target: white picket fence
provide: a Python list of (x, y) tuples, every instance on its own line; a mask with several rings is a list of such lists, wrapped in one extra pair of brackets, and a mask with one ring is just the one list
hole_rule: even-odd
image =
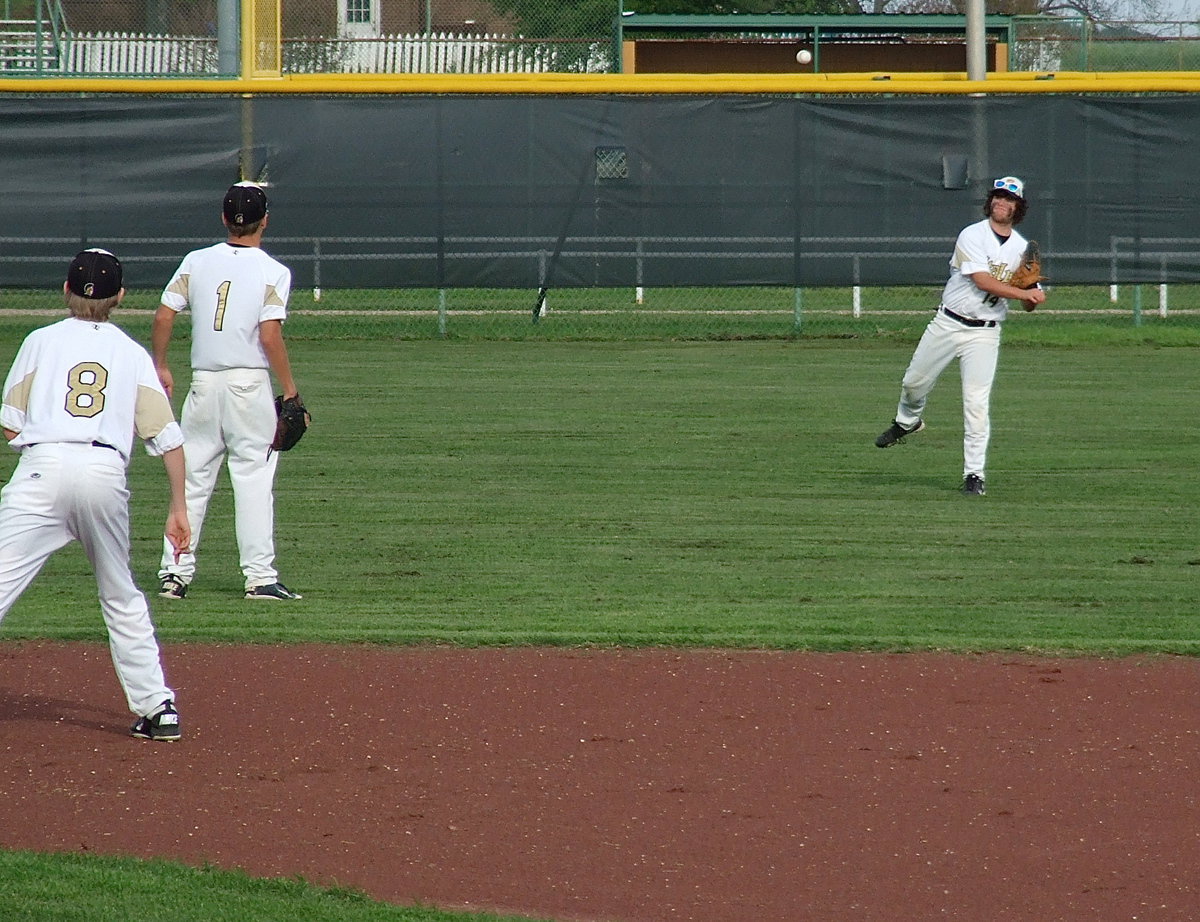
[[(498, 34), (466, 35), (447, 33), (434, 33), (429, 35), (412, 34), (360, 39), (319, 40), (318, 44), (333, 53), (340, 64), (340, 71), (354, 73), (496, 73), (603, 72), (611, 66), (611, 53), (606, 43), (546, 39), (532, 40)], [(300, 42), (291, 42), (293, 53), (299, 49)]]
[(172, 75), (189, 74), (218, 74), (216, 38), (187, 37), (110, 32), (74, 35), (67, 45), (62, 68), (67, 73), (88, 74)]
[[(283, 41), (283, 73), (507, 73), (606, 72), (612, 67), (612, 51), (606, 42), (539, 39), (533, 40), (513, 36), (437, 33), (383, 36), (378, 38), (347, 38), (287, 39)], [(62, 64), (65, 72), (83, 74), (174, 75), (218, 75), (218, 41), (214, 38), (104, 32), (73, 35)]]

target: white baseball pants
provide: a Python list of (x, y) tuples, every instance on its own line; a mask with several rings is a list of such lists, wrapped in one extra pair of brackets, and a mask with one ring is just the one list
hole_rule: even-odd
[(964, 433), (964, 476), (974, 473), (984, 478), (990, 433), (990, 395), (997, 367), (1001, 327), (968, 327), (939, 311), (926, 327), (902, 380), (901, 395), (895, 419), (901, 426), (911, 427), (922, 417), (928, 397), (940, 375), (955, 358), (959, 359), (962, 390)]
[(279, 454), (268, 451), (275, 434), (276, 416), (269, 372), (265, 369), (244, 369), (217, 371), (195, 371), (179, 420), (185, 437), (187, 511), (192, 533), (191, 551), (174, 560), (174, 550), (165, 539), (159, 577), (173, 574), (190, 584), (196, 572), (196, 556), (208, 503), (213, 493), (223, 459), (227, 464), (234, 502), (235, 532), (246, 588), (274, 583), (279, 579), (275, 569), (273, 483)]
[(140, 717), (153, 713), (165, 700), (174, 700), (174, 692), (166, 686), (157, 642), (146, 599), (135, 584), (130, 571), (129, 502), (124, 458), (114, 449), (79, 443), (47, 443), (25, 447), (11, 479), (0, 493), (0, 621), (55, 551), (78, 539), (94, 570), (113, 663), (131, 711)]

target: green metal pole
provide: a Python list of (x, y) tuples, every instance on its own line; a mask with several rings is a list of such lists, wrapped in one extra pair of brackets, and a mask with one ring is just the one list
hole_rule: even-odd
[(37, 0), (36, 6), (35, 19), (36, 23), (35, 28), (36, 72), (40, 77), (43, 73), (44, 60), (43, 53), (43, 0)]
[(623, 0), (618, 0), (613, 29), (613, 51), (614, 73), (623, 73)]
[(432, 72), (431, 52), (432, 32), (432, 21), (431, 0), (425, 0), (424, 18), (425, 53), (424, 72)]

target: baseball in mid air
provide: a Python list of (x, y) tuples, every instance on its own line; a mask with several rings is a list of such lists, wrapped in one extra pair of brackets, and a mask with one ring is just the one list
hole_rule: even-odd
[(811, 52), (806, 49), (799, 50), (796, 55), (796, 59), (801, 65), (806, 65), (812, 62), (813, 56)]

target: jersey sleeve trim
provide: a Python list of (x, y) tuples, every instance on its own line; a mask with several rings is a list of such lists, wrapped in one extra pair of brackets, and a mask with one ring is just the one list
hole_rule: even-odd
[(168, 426), (168, 424), (175, 421), (174, 414), (169, 401), (165, 394), (160, 388), (139, 384), (137, 391), (134, 414), (135, 430), (138, 436), (144, 439), (154, 438)]
[(184, 445), (184, 437), (181, 428), (177, 422), (171, 420), (158, 434), (144, 442), (147, 453), (152, 456), (160, 456), (174, 449)]
[[(10, 409), (20, 414), (22, 422), (27, 411), (35, 373), (31, 371), (13, 384), (4, 396), (4, 410), (6, 417)], [(20, 428), (10, 426), (8, 428)]]
[(181, 311), (189, 304), (189, 288), (190, 274), (181, 274), (172, 280), (161, 296), (161, 303), (177, 312)]

